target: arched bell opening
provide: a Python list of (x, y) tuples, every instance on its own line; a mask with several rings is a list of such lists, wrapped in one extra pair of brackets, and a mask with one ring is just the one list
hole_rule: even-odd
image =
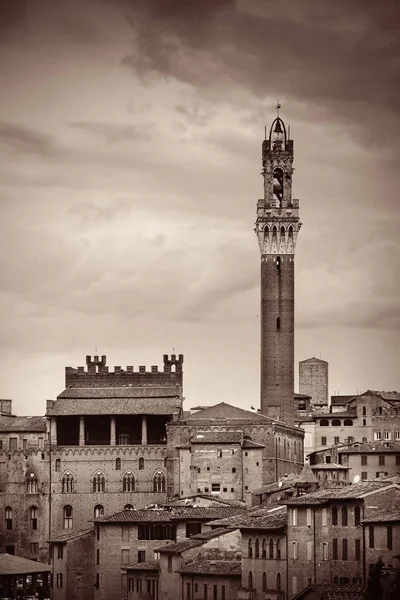
[(284, 189), (283, 191), (283, 183), (284, 177), (282, 168), (275, 168), (273, 174), (273, 197), (279, 208), (282, 204)]

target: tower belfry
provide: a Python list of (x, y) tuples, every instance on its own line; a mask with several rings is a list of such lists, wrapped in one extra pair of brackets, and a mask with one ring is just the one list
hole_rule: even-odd
[(293, 140), (289, 139), (285, 125), (279, 114), (280, 105), (278, 100), (277, 109), (278, 113), (270, 128), (269, 137), (262, 142), (262, 173), (264, 180), (264, 197), (257, 202), (257, 217), (255, 230), (257, 235), (261, 254), (261, 413), (291, 423), (294, 418), (294, 304), (295, 264), (294, 259), (297, 236), (301, 226), (299, 219), (299, 201), (292, 198), (293, 150)]

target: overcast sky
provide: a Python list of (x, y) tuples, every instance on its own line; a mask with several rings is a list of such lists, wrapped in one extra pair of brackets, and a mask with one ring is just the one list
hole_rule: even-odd
[(256, 201), (262, 195), (261, 146), (265, 123), (269, 127), (278, 97), (282, 104), (281, 115), (290, 126), (295, 145), (294, 196), (300, 199), (301, 228), (296, 251), (296, 363), (314, 355), (330, 362), (330, 392), (350, 393), (372, 389), (399, 390), (400, 307), (399, 124), (400, 97), (399, 2), (379, 0), (236, 0), (1, 0), (0, 9), (0, 397), (13, 399), (15, 413), (44, 414), (46, 398), (54, 398), (64, 387), (64, 367), (83, 365), (86, 354), (107, 354), (109, 365), (161, 365), (163, 353), (184, 353), (185, 407), (224, 401), (248, 408), (259, 403), (259, 251), (254, 228)]

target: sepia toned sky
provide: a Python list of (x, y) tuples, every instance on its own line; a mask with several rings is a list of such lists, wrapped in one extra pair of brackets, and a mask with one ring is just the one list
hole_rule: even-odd
[(400, 313), (399, 114), (399, 3), (392, 1), (352, 0), (93, 0), (1, 0), (0, 17), (0, 397), (13, 399), (13, 410), (20, 414), (44, 414), (46, 398), (55, 398), (64, 386), (64, 367), (82, 365), (86, 354), (107, 354), (109, 365), (161, 365), (163, 353), (184, 353), (185, 407), (224, 401), (248, 408), (259, 403), (259, 251), (254, 229), (256, 200), (262, 195), (261, 148), (265, 124), (269, 127), (278, 97), (295, 143), (294, 196), (300, 199), (302, 227), (296, 253), (296, 362), (315, 355), (330, 362), (330, 393), (350, 394), (369, 389), (400, 390)]

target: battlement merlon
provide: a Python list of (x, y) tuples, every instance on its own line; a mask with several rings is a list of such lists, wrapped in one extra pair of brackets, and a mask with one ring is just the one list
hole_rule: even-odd
[(80, 366), (76, 368), (70, 367), (65, 367), (65, 383), (66, 387), (101, 387), (106, 386), (110, 387), (137, 386), (148, 386), (176, 385), (181, 388), (183, 384), (183, 355), (173, 355), (164, 355), (163, 360), (163, 370), (159, 370), (158, 365), (152, 365), (149, 370), (144, 366), (139, 366), (136, 371), (133, 366), (128, 366), (124, 369), (120, 366), (114, 366), (114, 370), (110, 370), (106, 363), (106, 356), (102, 355), (101, 359), (97, 356), (91, 357), (90, 355), (86, 356), (86, 367)]

